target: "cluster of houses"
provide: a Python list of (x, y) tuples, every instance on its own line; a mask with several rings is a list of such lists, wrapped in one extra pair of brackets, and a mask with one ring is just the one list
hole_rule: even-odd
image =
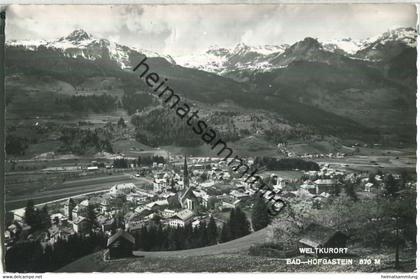
[[(25, 232), (31, 231), (24, 221), (24, 209), (13, 210), (10, 223), (11, 223), (6, 231), (6, 243), (12, 245), (15, 240), (13, 236), (18, 235), (22, 238), (54, 243), (59, 239), (66, 239), (73, 234), (88, 234), (95, 230), (104, 232), (111, 238), (118, 228), (122, 228), (127, 232), (133, 233), (158, 218), (162, 225), (173, 227), (183, 227), (191, 223), (193, 227), (199, 226), (201, 222), (209, 222), (210, 218), (209, 207), (211, 198), (221, 196), (212, 206), (221, 210), (233, 208), (243, 198), (248, 197), (252, 193), (245, 194), (242, 187), (237, 188), (229, 194), (219, 195), (211, 195), (205, 190), (212, 188), (217, 182), (225, 182), (232, 177), (227, 171), (227, 166), (213, 166), (207, 173), (208, 177), (203, 179), (203, 183), (199, 183), (196, 179), (192, 179), (194, 172), (196, 177), (201, 175), (205, 169), (198, 163), (193, 165), (191, 173), (188, 167), (186, 158), (184, 158), (183, 170), (181, 175), (173, 170), (162, 173), (161, 168), (153, 174), (153, 190), (141, 189), (133, 183), (115, 184), (109, 191), (77, 197), (69, 198), (50, 207), (51, 226), (40, 235), (26, 235)], [(224, 221), (215, 218), (217, 226), (222, 226)], [(93, 213), (95, 220), (90, 217)]]
[(277, 146), (278, 151), (283, 154), (290, 158), (301, 158), (305, 159), (326, 158), (332, 158), (341, 159), (343, 158), (348, 154), (340, 152), (331, 153), (333, 152), (327, 153), (317, 153), (313, 154), (307, 153), (301, 154), (295, 153), (297, 152), (290, 151), (286, 143), (278, 143)]
[[(229, 210), (238, 206), (252, 206), (252, 201), (255, 191), (244, 179), (236, 178), (224, 161), (215, 162), (195, 159), (189, 167), (185, 156), (180, 170), (161, 167), (154, 171), (152, 185), (140, 188), (133, 183), (116, 184), (108, 191), (65, 200), (50, 209), (51, 225), (46, 231), (30, 235), (30, 227), (23, 221), (24, 209), (14, 210), (5, 235), (6, 244), (13, 244), (13, 237), (19, 234), (21, 238), (37, 240), (54, 243), (59, 239), (65, 239), (74, 234), (88, 234), (94, 231), (103, 231), (108, 237), (109, 257), (115, 257), (125, 255), (125, 251), (119, 251), (120, 247), (133, 246), (134, 242), (132, 234), (158, 219), (162, 225), (172, 227), (183, 227), (190, 224), (195, 228), (203, 222), (209, 222), (212, 215), (220, 228), (226, 220), (215, 218), (218, 212)], [(366, 177), (333, 169), (326, 165), (318, 171), (303, 172), (303, 178), (294, 181), (282, 178), (274, 174), (269, 177), (269, 184), (275, 193), (283, 198), (295, 198), (314, 201), (328, 198), (341, 181), (346, 180), (359, 179), (363, 185), (366, 192), (372, 192), (374, 184)], [(380, 185), (383, 178), (380, 174), (374, 177)]]

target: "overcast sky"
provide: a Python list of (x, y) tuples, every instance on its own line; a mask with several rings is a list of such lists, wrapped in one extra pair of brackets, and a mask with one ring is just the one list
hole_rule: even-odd
[(76, 28), (81, 28), (99, 37), (106, 38), (123, 44), (170, 54), (185, 54), (204, 50), (213, 45), (230, 47), (240, 42), (253, 45), (292, 43), (309, 36), (323, 41), (347, 37), (361, 39), (379, 34), (398, 27), (416, 27), (416, 10), (414, 5), (346, 4), (323, 5), (174, 5), (88, 6), (46, 6), (15, 5), (7, 8), (6, 40), (17, 39), (53, 39), (65, 36)]

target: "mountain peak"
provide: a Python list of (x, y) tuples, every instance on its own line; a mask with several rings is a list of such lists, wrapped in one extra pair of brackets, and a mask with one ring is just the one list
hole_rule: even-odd
[(305, 39), (294, 44), (290, 47), (290, 50), (295, 51), (302, 52), (306, 52), (310, 50), (322, 49), (323, 48), (321, 43), (318, 40), (311, 37), (310, 37), (303, 38)]
[(93, 38), (93, 36), (82, 29), (76, 29), (65, 38), (66, 39), (70, 41), (77, 42), (78, 42), (89, 39)]
[(307, 45), (310, 46), (314, 46), (316, 47), (321, 46), (320, 42), (316, 39), (311, 37), (306, 37), (302, 42), (302, 43)]
[(245, 52), (250, 50), (250, 47), (244, 43), (242, 42), (241, 42), (237, 44), (236, 45), (233, 50), (234, 53)]

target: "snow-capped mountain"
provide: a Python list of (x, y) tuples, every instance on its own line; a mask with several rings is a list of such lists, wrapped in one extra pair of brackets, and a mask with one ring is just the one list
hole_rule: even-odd
[(79, 57), (91, 60), (103, 59), (113, 61), (123, 69), (132, 67), (139, 54), (144, 54), (149, 57), (158, 57), (163, 58), (173, 64), (177, 64), (189, 68), (193, 68), (221, 75), (238, 71), (269, 71), (275, 69), (287, 67), (289, 63), (297, 60), (316, 61), (327, 63), (339, 63), (342, 58), (346, 57), (370, 61), (377, 61), (389, 59), (397, 55), (407, 48), (414, 48), (416, 44), (416, 30), (412, 28), (400, 28), (363, 40), (354, 40), (350, 38), (320, 42), (312, 38), (306, 38), (289, 46), (288, 44), (252, 46), (240, 43), (230, 48), (215, 46), (210, 47), (207, 51), (200, 53), (194, 53), (190, 55), (176, 56), (163, 55), (156, 52), (134, 47), (124, 46), (106, 39), (98, 38), (80, 29), (75, 30), (67, 36), (54, 40), (8, 41), (6, 45), (26, 48), (33, 51), (43, 48), (52, 49), (60, 52), (65, 56), (75, 58)]
[(415, 29), (413, 28), (399, 28), (397, 29), (391, 30), (382, 34), (381, 36), (373, 37), (365, 41), (367, 46), (370, 42), (370, 44), (377, 45), (381, 44), (384, 45), (390, 42), (399, 42), (404, 44), (410, 47), (416, 47), (416, 38), (417, 34)]
[[(413, 48), (416, 47), (416, 30), (412, 28), (400, 28), (391, 30), (380, 35), (365, 39), (361, 40), (353, 40), (350, 38), (344, 38), (344, 39), (328, 41), (323, 43), (323, 46), (325, 50), (333, 52), (343, 52), (346, 54), (355, 55), (363, 58), (363, 55), (356, 54), (365, 52), (369, 50), (374, 50), (385, 46), (389, 44), (397, 44), (403, 47), (409, 47)], [(374, 57), (364, 57), (368, 59)]]
[(81, 29), (76, 29), (66, 37), (62, 37), (56, 40), (48, 41), (44, 40), (16, 41), (8, 41), (6, 45), (13, 46), (20, 46), (33, 51), (43, 47), (60, 51), (66, 56), (75, 58), (80, 57), (91, 60), (104, 59), (109, 59), (116, 62), (122, 69), (131, 67), (130, 56), (136, 53), (144, 54), (149, 57), (163, 57), (171, 63), (175, 63), (173, 59), (169, 56), (160, 55), (159, 53), (143, 49), (121, 45), (106, 39), (97, 38)]
[[(348, 57), (371, 61), (376, 61), (393, 56), (401, 52), (405, 48), (412, 48), (416, 47), (416, 30), (412, 28), (401, 28), (389, 31), (377, 36), (361, 40), (355, 40), (347, 38), (321, 42), (311, 38), (307, 38), (290, 46), (285, 44), (277, 46), (273, 45), (255, 46), (249, 46), (241, 43), (232, 48), (212, 47), (203, 53), (174, 57), (177, 64), (186, 67), (194, 68), (214, 73), (221, 74), (237, 70), (266, 71), (279, 68), (286, 67), (288, 63), (299, 59), (310, 60), (317, 60), (312, 56), (319, 57), (320, 52), (328, 52), (342, 55)], [(328, 60), (325, 53), (323, 61)]]
[(174, 56), (176, 64), (189, 68), (193, 68), (209, 72), (218, 73), (223, 70), (226, 66), (229, 54), (229, 49), (224, 48), (220, 48), (216, 46), (210, 47), (210, 49), (203, 53), (191, 54), (192, 55)]
[(277, 45), (250, 46), (243, 43), (241, 43), (231, 48), (223, 48), (216, 46), (212, 46), (206, 52), (183, 56), (175, 56), (174, 59), (177, 64), (185, 67), (194, 68), (210, 72), (222, 74), (224, 72), (235, 70), (263, 70), (270, 69), (272, 65), (266, 62), (270, 59), (270, 56), (281, 54), (287, 49), (288, 45)]
[(340, 39), (328, 41), (322, 44), (324, 49), (331, 52), (341, 52), (345, 54), (347, 54), (354, 55), (355, 53), (363, 48), (365, 44), (365, 40), (353, 40), (350, 38), (343, 38), (345, 39)]
[(373, 61), (387, 60), (402, 52), (404, 49), (411, 48), (415, 48), (417, 39), (417, 33), (415, 29), (411, 28), (399, 28), (383, 33), (382, 35), (370, 38), (365, 41), (363, 47), (355, 53), (355, 57), (356, 57)]

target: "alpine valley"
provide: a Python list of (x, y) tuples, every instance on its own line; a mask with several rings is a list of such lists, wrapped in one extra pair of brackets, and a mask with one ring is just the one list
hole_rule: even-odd
[[(276, 45), (251, 46), (241, 43), (231, 48), (213, 46), (203, 53), (179, 56), (162, 54), (136, 47), (126, 46), (95, 36), (79, 29), (66, 36), (50, 41), (8, 41), (6, 47), (6, 90), (8, 142), (21, 142), (19, 154), (9, 147), (8, 156), (36, 157), (54, 147), (57, 153), (87, 154), (105, 151), (112, 153), (125, 152), (138, 148), (165, 146), (169, 148), (195, 147), (198, 153), (208, 151), (199, 138), (195, 138), (173, 113), (162, 106), (156, 98), (131, 69), (145, 56), (152, 70), (168, 80), (168, 84), (200, 111), (200, 117), (205, 119), (228, 141), (241, 152), (251, 155), (263, 152), (294, 152), (298, 154), (344, 151), (355, 152), (350, 146), (416, 146), (416, 30), (409, 28), (400, 28), (363, 40), (355, 41), (349, 38), (325, 42), (308, 37), (289, 45), (280, 42)], [(88, 145), (79, 135), (92, 128), (99, 129), (100, 143)], [(121, 131), (116, 132), (113, 126), (121, 118), (128, 124), (121, 137)], [(290, 150), (279, 150), (278, 145), (288, 143)], [(70, 135), (67, 129), (79, 129)]]

